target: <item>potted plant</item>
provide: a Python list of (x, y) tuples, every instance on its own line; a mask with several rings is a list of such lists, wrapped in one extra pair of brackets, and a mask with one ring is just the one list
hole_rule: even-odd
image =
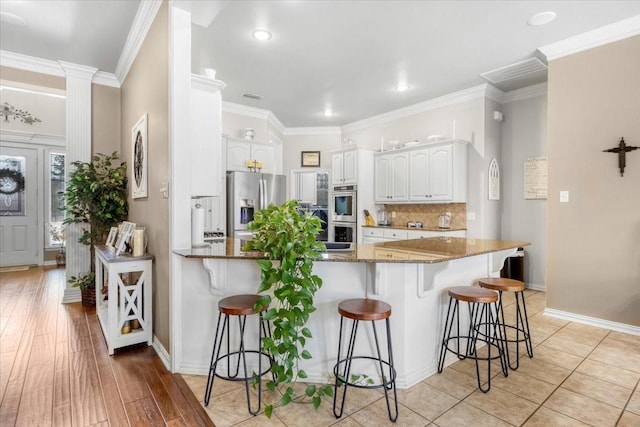
[[(273, 358), (271, 369), (274, 378), (266, 383), (267, 390), (281, 392), (280, 404), (284, 406), (293, 401), (302, 402), (311, 402), (317, 410), (323, 396), (333, 396), (333, 390), (331, 385), (319, 387), (312, 385), (306, 387), (304, 395), (296, 396), (293, 385), (300, 379), (308, 378), (306, 372), (298, 367), (301, 359), (309, 359), (313, 356), (304, 348), (307, 340), (313, 338), (310, 330), (305, 326), (310, 316), (315, 310), (314, 295), (322, 285), (322, 278), (312, 273), (313, 263), (325, 248), (323, 243), (315, 239), (322, 226), (321, 220), (307, 213), (300, 214), (296, 200), (291, 200), (279, 206), (271, 206), (255, 213), (254, 218), (248, 228), (255, 232), (255, 237), (245, 245), (244, 249), (260, 251), (269, 258), (257, 260), (261, 273), (261, 282), (258, 293), (264, 294), (256, 304), (257, 310), (270, 306), (263, 317), (273, 325), (272, 338), (265, 338), (262, 343), (262, 350)], [(270, 417), (273, 410), (273, 405), (266, 405), (265, 414)]]
[[(83, 294), (83, 304), (85, 300), (84, 294), (91, 292), (95, 295), (95, 245), (104, 243), (111, 227), (126, 219), (128, 214), (126, 165), (125, 161), (116, 166), (113, 162), (118, 159), (117, 151), (110, 155), (98, 154), (93, 156), (91, 162), (82, 162), (78, 161), (71, 163), (75, 168), (69, 177), (64, 195), (65, 203), (66, 217), (63, 224), (83, 224), (83, 232), (78, 241), (90, 247), (90, 271), (76, 276), (72, 276), (69, 282), (73, 286), (79, 286)], [(91, 305), (95, 305), (95, 298), (91, 299), (90, 294), (86, 299)]]
[(66, 265), (65, 243), (66, 239), (66, 230), (64, 224), (60, 223), (49, 224), (49, 233), (54, 242), (59, 244), (59, 251), (56, 257), (56, 264), (58, 267)]

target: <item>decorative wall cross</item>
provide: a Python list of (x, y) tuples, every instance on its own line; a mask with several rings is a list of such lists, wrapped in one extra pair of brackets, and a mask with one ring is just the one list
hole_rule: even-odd
[(640, 148), (636, 146), (627, 146), (623, 138), (621, 138), (618, 147), (610, 149), (604, 150), (602, 152), (609, 152), (618, 153), (618, 165), (620, 169), (621, 176), (623, 176), (626, 163), (626, 153)]

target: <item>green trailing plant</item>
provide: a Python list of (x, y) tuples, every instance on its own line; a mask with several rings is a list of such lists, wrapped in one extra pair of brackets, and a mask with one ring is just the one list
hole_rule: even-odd
[[(324, 243), (316, 240), (316, 235), (321, 229), (321, 220), (306, 212), (302, 214), (296, 201), (291, 200), (279, 206), (270, 206), (266, 209), (256, 212), (248, 228), (255, 232), (255, 237), (245, 245), (244, 249), (262, 252), (268, 259), (257, 260), (261, 273), (261, 283), (258, 292), (262, 295), (255, 308), (259, 311), (268, 306), (264, 318), (272, 323), (272, 338), (265, 338), (261, 348), (274, 359), (270, 370), (274, 378), (266, 383), (267, 390), (280, 392), (280, 404), (284, 406), (293, 401), (311, 403), (317, 409), (321, 402), (323, 396), (333, 396), (333, 389), (331, 385), (323, 386), (307, 385), (303, 395), (296, 396), (293, 385), (299, 380), (307, 379), (307, 373), (298, 366), (302, 359), (311, 359), (312, 355), (305, 348), (308, 339), (312, 339), (312, 333), (306, 326), (310, 315), (315, 311), (314, 296), (323, 284), (321, 278), (312, 272), (313, 263), (325, 249)], [(273, 411), (273, 405), (266, 405), (265, 414), (270, 418)]]
[(90, 246), (90, 256), (91, 268), (90, 272), (73, 277), (69, 281), (72, 285), (81, 287), (90, 286), (90, 280), (95, 271), (95, 245), (104, 243), (111, 227), (126, 219), (128, 214), (126, 163), (113, 164), (119, 157), (115, 151), (111, 155), (97, 154), (93, 156), (91, 162), (82, 162), (78, 161), (71, 163), (75, 168), (70, 174), (64, 194), (66, 217), (63, 224), (83, 224), (83, 232), (78, 241), (82, 244)]

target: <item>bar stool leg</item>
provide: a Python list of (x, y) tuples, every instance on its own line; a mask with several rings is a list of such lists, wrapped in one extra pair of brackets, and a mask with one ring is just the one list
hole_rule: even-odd
[[(388, 317), (385, 322), (386, 324), (389, 364), (389, 374), (388, 381), (384, 374), (384, 368), (381, 355), (377, 331), (375, 325), (375, 321), (371, 321), (373, 329), (377, 353), (380, 370), (382, 377), (382, 379), (389, 419), (393, 422), (396, 422), (398, 415), (398, 408), (394, 369), (393, 358), (391, 343), (390, 324)], [(395, 410), (395, 415), (392, 416), (389, 398), (389, 391), (393, 389)], [(387, 387), (387, 381), (389, 384)]]
[[(438, 373), (442, 373), (450, 335), (453, 324), (454, 316), (456, 315), (458, 307), (458, 301), (450, 297), (447, 313), (443, 334), (443, 338), (440, 351), (438, 367)], [(458, 326), (459, 328), (459, 321)]]
[[(350, 337), (345, 360), (345, 365), (342, 377), (345, 379), (340, 381), (340, 369), (342, 340), (342, 336), (344, 317), (341, 316), (339, 339), (339, 345), (336, 369), (334, 373), (335, 375), (333, 407), (334, 417), (339, 418), (342, 416), (347, 392), (352, 360), (353, 360), (353, 355), (355, 344), (355, 339), (359, 321), (357, 320), (353, 320)], [(341, 401), (339, 413), (336, 408), (338, 384), (344, 382), (344, 389)]]
[[(205, 396), (204, 400), (205, 406), (208, 406), (210, 399), (211, 393), (219, 356), (222, 345), (222, 340), (224, 337), (224, 332), (222, 334), (218, 342), (218, 338), (220, 327), (220, 320), (223, 313), (219, 313), (215, 336), (214, 341), (214, 346), (212, 351), (212, 355), (208, 377), (206, 388)], [(225, 315), (222, 327), (223, 332), (228, 322), (228, 316)], [(215, 351), (217, 346), (217, 352)]]

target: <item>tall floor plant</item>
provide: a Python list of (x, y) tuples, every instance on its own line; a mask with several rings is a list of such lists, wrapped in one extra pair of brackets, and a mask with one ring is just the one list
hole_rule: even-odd
[[(306, 326), (310, 316), (316, 309), (314, 305), (314, 296), (323, 284), (321, 278), (312, 272), (314, 259), (317, 259), (325, 248), (323, 243), (315, 239), (322, 226), (321, 220), (307, 213), (300, 213), (297, 201), (291, 200), (279, 206), (271, 206), (256, 213), (249, 229), (255, 232), (255, 237), (245, 245), (245, 249), (259, 251), (265, 254), (269, 259), (256, 260), (262, 272), (259, 293), (264, 294), (256, 304), (258, 310), (270, 306), (263, 317), (271, 322), (273, 328), (272, 337), (263, 340), (262, 350), (274, 358), (271, 370), (274, 378), (266, 383), (267, 390), (281, 392), (280, 404), (284, 406), (293, 401), (310, 402), (317, 409), (320, 405), (322, 396), (333, 396), (332, 386), (307, 385), (304, 395), (296, 396), (293, 385), (300, 379), (305, 380), (308, 374), (298, 365), (302, 359), (311, 359), (312, 355), (305, 347), (307, 340), (312, 338), (312, 333)], [(265, 409), (266, 416), (271, 417), (274, 405), (267, 405)]]

